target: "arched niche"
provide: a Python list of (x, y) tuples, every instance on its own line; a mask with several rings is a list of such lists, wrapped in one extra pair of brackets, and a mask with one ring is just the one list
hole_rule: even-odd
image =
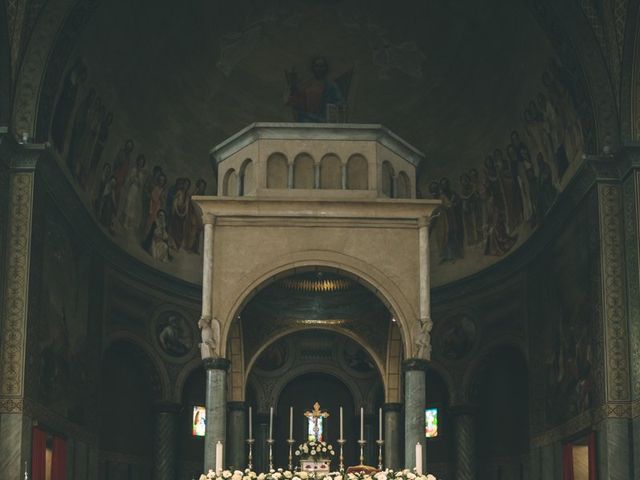
[(361, 155), (357, 154), (350, 157), (347, 163), (347, 189), (354, 190), (368, 190), (368, 164), (366, 159)]
[(315, 184), (314, 159), (309, 155), (304, 153), (297, 156), (294, 161), (293, 171), (294, 179), (293, 186), (297, 189), (313, 189)]
[(397, 188), (396, 189), (396, 193), (395, 198), (411, 198), (411, 182), (408, 176), (405, 171), (400, 171), (397, 177), (396, 184)]
[(223, 182), (223, 196), (238, 196), (238, 176), (235, 169), (229, 169), (225, 174)]
[(395, 198), (394, 185), (394, 179), (395, 175), (393, 167), (389, 161), (384, 161), (381, 166), (381, 173), (380, 177), (382, 194), (390, 198)]
[(282, 153), (272, 153), (267, 160), (267, 188), (278, 189), (286, 189), (288, 185), (288, 164), (287, 159)]
[(243, 163), (240, 169), (240, 174), (239, 178), (240, 182), (239, 189), (239, 195), (243, 196), (255, 194), (256, 186), (256, 182), (254, 170), (254, 162), (250, 159), (246, 159)]
[(322, 158), (320, 166), (320, 189), (342, 189), (342, 175), (341, 162), (338, 156), (329, 153)]
[(196, 436), (192, 435), (193, 413), (193, 406), (205, 406), (206, 402), (206, 374), (201, 362), (199, 366), (191, 371), (184, 381), (180, 398), (181, 409), (177, 429), (178, 471), (182, 478), (197, 478), (200, 472), (190, 466), (200, 463), (204, 455), (204, 437)]

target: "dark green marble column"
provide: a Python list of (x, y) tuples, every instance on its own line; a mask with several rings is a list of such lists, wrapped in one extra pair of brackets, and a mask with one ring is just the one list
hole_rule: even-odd
[(227, 461), (228, 466), (240, 470), (246, 469), (247, 458), (245, 454), (246, 426), (246, 408), (244, 402), (228, 402), (228, 429), (227, 442), (228, 446)]
[[(202, 361), (206, 372), (206, 410), (207, 418), (205, 438), (204, 459), (204, 471), (215, 470), (216, 460), (216, 445), (218, 441), (223, 442), (223, 457), (227, 449), (226, 438), (226, 421), (227, 417), (226, 398), (226, 376), (230, 361), (224, 358), (208, 358)], [(223, 458), (222, 467), (225, 468), (225, 462)]]
[(419, 442), (422, 446), (422, 469), (423, 473), (427, 471), (426, 461), (424, 412), (426, 401), (425, 371), (427, 367), (427, 361), (420, 359), (408, 359), (403, 362), (404, 379), (405, 411), (404, 433), (405, 439), (405, 462), (404, 467), (412, 469), (416, 467), (416, 444)]
[(402, 428), (402, 403), (387, 403), (383, 405), (384, 421), (384, 467), (396, 470), (402, 468), (403, 460), (401, 454)]

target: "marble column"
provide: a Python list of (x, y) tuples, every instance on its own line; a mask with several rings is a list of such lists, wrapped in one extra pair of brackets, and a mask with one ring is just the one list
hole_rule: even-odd
[(426, 401), (425, 371), (427, 367), (427, 362), (422, 359), (411, 358), (403, 362), (404, 379), (405, 411), (404, 433), (405, 439), (405, 448), (404, 467), (412, 469), (416, 467), (415, 449), (418, 442), (422, 445), (423, 472), (427, 472), (424, 428), (425, 428), (424, 412)]
[(204, 463), (204, 471), (215, 470), (216, 460), (216, 445), (219, 440), (223, 445), (223, 455), (222, 466), (225, 467), (224, 454), (227, 450), (226, 437), (226, 376), (230, 361), (224, 358), (208, 358), (203, 360), (203, 365), (206, 371), (206, 416), (207, 420), (205, 434)]
[(596, 446), (597, 454), (597, 477), (601, 479), (614, 480), (633, 479), (632, 466), (632, 458), (630, 440), (631, 436), (630, 425), (630, 420), (626, 418), (606, 418), (599, 423), (597, 430)]
[(260, 413), (255, 416), (255, 424), (256, 422), (255, 434), (254, 455), (255, 471), (264, 472), (268, 471), (268, 455), (267, 442), (269, 426), (269, 415), (264, 413)]
[(341, 164), (341, 187), (343, 190), (347, 189), (347, 171), (346, 164)]
[(235, 469), (242, 470), (247, 467), (247, 458), (245, 452), (245, 448), (247, 435), (245, 406), (244, 402), (234, 401), (236, 402), (228, 402), (229, 416), (228, 422), (229, 424), (227, 445), (228, 443), (227, 464)]
[(476, 458), (475, 435), (475, 419), (476, 409), (472, 406), (457, 406), (450, 408), (449, 412), (453, 420), (455, 461), (455, 480), (475, 480), (476, 476)]
[(156, 420), (154, 454), (154, 479), (161, 480), (175, 480), (177, 473), (177, 462), (176, 458), (177, 444), (177, 431), (179, 416), (182, 406), (178, 404), (166, 402), (161, 402), (156, 405)]
[(320, 164), (315, 162), (314, 167), (314, 188), (319, 190), (320, 186)]
[(294, 187), (294, 166), (291, 162), (288, 165), (288, 169), (287, 188), (289, 189), (293, 189)]
[(384, 421), (384, 467), (396, 470), (402, 468), (403, 459), (401, 457), (402, 411), (402, 403), (387, 403), (383, 405)]

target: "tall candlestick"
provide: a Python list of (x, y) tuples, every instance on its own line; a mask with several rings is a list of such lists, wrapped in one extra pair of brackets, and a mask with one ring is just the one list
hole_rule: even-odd
[(340, 439), (343, 439), (343, 408), (341, 405), (340, 410)]
[(379, 440), (383, 440), (383, 425), (382, 408), (379, 408)]
[(269, 439), (272, 439), (273, 437), (273, 407), (270, 407), (270, 413), (269, 432)]
[(364, 440), (364, 418), (363, 407), (361, 407), (360, 410), (360, 440)]
[(252, 436), (252, 408), (253, 407), (249, 406), (248, 417), (248, 428), (249, 426), (248, 432), (249, 430), (248, 438), (250, 439), (254, 438)]
[(293, 408), (294, 407), (290, 406), (290, 417), (289, 434), (289, 438), (292, 439), (293, 437)]
[(416, 472), (418, 475), (422, 475), (422, 447), (420, 442), (417, 442), (415, 448), (416, 468)]
[(216, 446), (215, 470), (215, 471), (218, 475), (222, 470), (223, 460), (223, 446), (221, 442), (222, 441), (217, 441)]

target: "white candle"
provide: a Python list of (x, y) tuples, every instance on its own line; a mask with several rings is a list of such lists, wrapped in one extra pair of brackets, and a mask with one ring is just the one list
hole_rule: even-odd
[(216, 445), (216, 449), (215, 470), (218, 475), (222, 470), (223, 460), (223, 446), (221, 442), (222, 441), (217, 441)]
[(415, 448), (416, 468), (416, 472), (418, 475), (422, 475), (422, 447), (420, 442), (417, 442)]
[(364, 441), (364, 418), (363, 407), (361, 407), (360, 410), (360, 440)]
[(383, 439), (383, 425), (382, 408), (379, 408), (379, 440), (382, 441)]
[(270, 407), (270, 413), (269, 432), (269, 439), (273, 439), (273, 407)]
[(289, 435), (289, 439), (293, 439), (293, 408), (294, 407), (290, 406), (290, 416)]
[(340, 439), (343, 439), (343, 408), (341, 405), (340, 410)]
[(250, 438), (248, 439), (252, 439), (252, 408), (253, 407), (249, 406), (248, 424), (249, 430), (248, 428), (249, 433), (248, 437)]

